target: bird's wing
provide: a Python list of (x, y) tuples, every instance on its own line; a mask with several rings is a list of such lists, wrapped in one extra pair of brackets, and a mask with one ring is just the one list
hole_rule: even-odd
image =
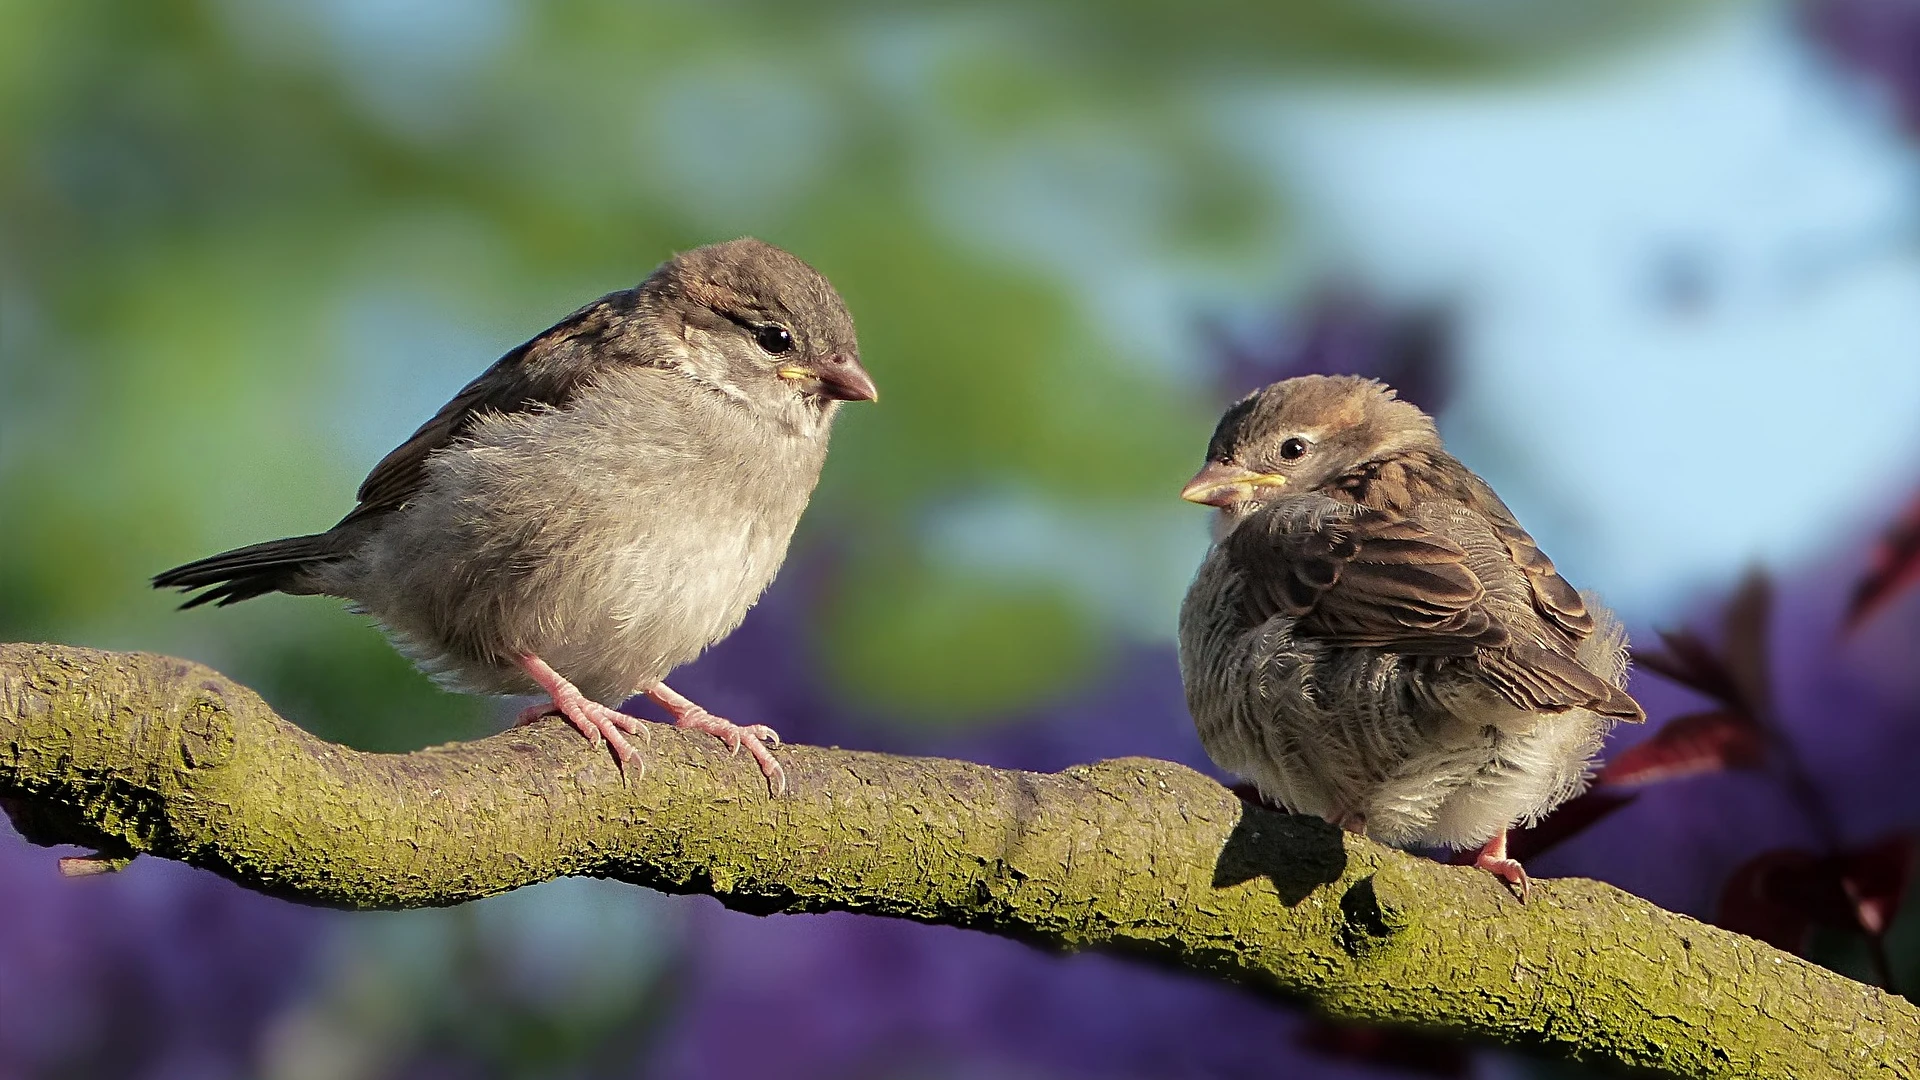
[(426, 480), (426, 462), (432, 454), (457, 440), (483, 415), (565, 406), (588, 378), (607, 364), (606, 339), (618, 329), (622, 312), (632, 299), (631, 291), (601, 297), (510, 352), (466, 386), (404, 442), (385, 456), (369, 473), (357, 492), (358, 505), (339, 523), (343, 526), (399, 509), (419, 493)]
[(1575, 644), (1593, 634), (1596, 622), (1579, 592), (1558, 572), (1554, 564), (1489, 486), (1471, 473), (1467, 473), (1471, 486), (1497, 537), (1505, 547), (1514, 563), (1526, 576), (1534, 608), (1540, 615), (1569, 636)]
[[(1633, 721), (1644, 715), (1630, 696), (1581, 664), (1571, 651), (1544, 640), (1522, 640), (1491, 612), (1484, 583), (1471, 568), (1469, 552), (1453, 539), (1394, 513), (1346, 506), (1317, 496), (1278, 500), (1242, 523), (1225, 541), (1227, 554), (1241, 574), (1247, 614), (1259, 622), (1281, 613), (1296, 619), (1296, 631), (1337, 647), (1368, 647), (1417, 656), (1470, 658), (1472, 670), (1485, 685), (1526, 712), (1557, 712), (1578, 707)], [(1579, 615), (1586, 616), (1586, 605), (1568, 588)]]
[(1643, 722), (1646, 716), (1636, 701), (1625, 691), (1583, 666), (1576, 658), (1542, 645), (1515, 640), (1508, 647), (1483, 653), (1476, 659), (1480, 678), (1512, 703), (1529, 711), (1557, 712), (1580, 707), (1630, 722)]
[(1318, 496), (1277, 500), (1240, 524), (1226, 540), (1227, 555), (1241, 571), (1248, 614), (1261, 622), (1279, 613), (1296, 618), (1299, 630), (1336, 646), (1372, 647), (1419, 655), (1462, 656), (1507, 644), (1509, 634), (1487, 611), (1483, 584), (1470, 568), (1464, 547), (1402, 516), (1382, 511), (1352, 508)]

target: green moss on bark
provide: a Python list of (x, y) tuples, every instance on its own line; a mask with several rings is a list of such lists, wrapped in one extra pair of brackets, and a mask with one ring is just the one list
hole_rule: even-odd
[(782, 748), (790, 794), (772, 800), (749, 759), (729, 757), (711, 738), (655, 730), (644, 775), (624, 786), (610, 760), (556, 721), (405, 755), (367, 754), (324, 742), (283, 721), (252, 692), (203, 667), (163, 657), (43, 645), (0, 645), (0, 796), (28, 839), (181, 860), (294, 902), (370, 910), (455, 904), (564, 875), (606, 876), (667, 892), (708, 894), (751, 913), (851, 911), (973, 928), (1063, 950), (1095, 948), (1141, 956), (1307, 1003), (1334, 1016), (1421, 1027), (1692, 1077), (1902, 1077), (1920, 1074), (1920, 1015), (1904, 1000), (1588, 880), (1539, 881), (1525, 906), (1486, 874), (1412, 858), (1311, 821), (1247, 808), (1210, 778), (1164, 761), (1123, 758), (1043, 776), (962, 762), (800, 747)]

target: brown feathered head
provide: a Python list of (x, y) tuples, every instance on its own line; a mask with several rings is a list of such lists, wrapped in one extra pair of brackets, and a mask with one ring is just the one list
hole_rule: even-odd
[(834, 287), (808, 264), (782, 249), (751, 237), (686, 251), (661, 265), (638, 289), (638, 303), (654, 311), (667, 339), (653, 353), (677, 357), (680, 368), (697, 380), (747, 402), (778, 411), (798, 398), (829, 414), (838, 402), (877, 399), (874, 383), (861, 364), (852, 319)]
[(1309, 375), (1276, 382), (1230, 406), (1218, 424), (1208, 448), (1206, 463), (1180, 494), (1187, 500), (1220, 508), (1233, 516), (1247, 515), (1277, 494), (1315, 491), (1372, 462), (1414, 450), (1440, 448), (1439, 436), (1431, 419), (1416, 406), (1398, 399), (1393, 389), (1381, 382), (1354, 376)]

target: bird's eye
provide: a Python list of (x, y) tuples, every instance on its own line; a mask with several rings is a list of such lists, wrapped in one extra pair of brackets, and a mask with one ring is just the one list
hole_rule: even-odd
[(1279, 453), (1282, 459), (1289, 461), (1297, 460), (1306, 454), (1309, 447), (1306, 441), (1298, 437), (1290, 437), (1282, 443), (1279, 449)]
[(754, 338), (758, 346), (768, 354), (777, 356), (786, 354), (792, 350), (794, 343), (791, 333), (784, 327), (776, 324), (766, 324), (755, 329)]

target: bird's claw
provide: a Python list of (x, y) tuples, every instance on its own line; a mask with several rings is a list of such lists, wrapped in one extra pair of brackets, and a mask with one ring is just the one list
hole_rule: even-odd
[(677, 715), (674, 721), (675, 727), (708, 733), (719, 739), (735, 754), (744, 746), (759, 766), (774, 795), (784, 794), (786, 789), (785, 771), (771, 753), (767, 744), (779, 745), (779, 735), (766, 725), (738, 725), (696, 706)]
[(1511, 887), (1520, 901), (1524, 903), (1530, 896), (1531, 879), (1517, 860), (1509, 859), (1477, 859), (1475, 865), (1501, 879)]
[(777, 796), (785, 793), (787, 786), (783, 768), (768, 748), (768, 744), (778, 745), (781, 739), (773, 729), (765, 725), (739, 725), (715, 715), (662, 683), (646, 691), (647, 695), (667, 710), (678, 728), (705, 732), (721, 740), (734, 755), (744, 746), (755, 760), (768, 783), (770, 792)]
[(1472, 865), (1503, 880), (1515, 893), (1521, 902), (1525, 903), (1530, 896), (1531, 880), (1518, 860), (1510, 857), (1507, 852), (1507, 835), (1504, 828), (1477, 853)]
[(518, 713), (514, 726), (522, 726), (554, 714), (562, 715), (597, 749), (603, 742), (610, 748), (624, 784), (628, 779), (628, 764), (637, 764), (639, 777), (644, 777), (644, 760), (627, 740), (626, 735), (641, 735), (650, 745), (651, 735), (645, 721), (588, 698), (570, 683), (536, 658), (524, 657), (521, 665), (549, 695), (552, 703), (532, 705)]
[(611, 751), (625, 783), (629, 764), (637, 768), (637, 778), (644, 777), (645, 766), (643, 758), (627, 739), (627, 735), (639, 735), (650, 744), (651, 736), (645, 722), (597, 702), (583, 701), (572, 709), (563, 708), (558, 710), (597, 747), (604, 741)]

